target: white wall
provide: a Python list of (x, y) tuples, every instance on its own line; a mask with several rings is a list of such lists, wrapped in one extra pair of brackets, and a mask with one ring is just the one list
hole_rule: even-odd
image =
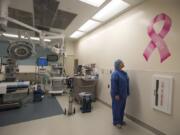
[[(180, 47), (178, 44), (180, 40), (177, 36), (180, 31), (180, 26), (179, 28), (180, 20), (179, 14), (180, 10), (179, 8), (180, 6), (180, 2), (177, 0), (147, 0), (145, 3), (132, 10), (106, 25), (90, 35), (84, 38), (80, 41), (78, 51), (81, 52), (80, 55), (83, 55), (84, 58), (80, 58), (81, 62), (85, 62), (88, 56), (88, 60), (94, 61), (95, 60), (99, 62), (103, 66), (112, 65), (112, 61), (116, 58), (120, 58), (119, 57), (128, 63), (128, 69), (154, 70), (173, 71), (179, 71), (180, 67), (180, 63), (177, 64)], [(162, 65), (160, 62), (159, 55), (156, 50), (153, 54), (149, 62), (147, 64), (142, 56), (143, 52), (145, 48), (149, 43), (150, 39), (147, 35), (147, 27), (149, 23), (153, 17), (161, 12), (165, 12), (171, 17), (173, 22), (171, 30), (165, 38), (166, 43), (167, 43), (169, 48), (172, 53), (172, 57), (166, 61)], [(95, 57), (91, 56), (92, 54), (100, 54)], [(105, 58), (107, 62), (101, 61)], [(87, 49), (89, 51), (83, 51)], [(173, 65), (176, 64), (176, 66)]]
[(36, 66), (30, 65), (19, 65), (20, 74), (21, 73), (33, 73), (38, 72), (36, 70)]
[[(179, 28), (180, 20), (180, 1), (176, 0), (147, 0), (142, 4), (136, 7), (130, 11), (122, 15), (88, 35), (82, 38), (79, 42), (76, 47), (76, 56), (81, 64), (83, 64), (95, 62), (100, 71), (100, 77), (98, 89), (98, 95), (100, 99), (109, 104), (111, 104), (111, 100), (109, 94), (109, 90), (107, 86), (109, 82), (110, 76), (109, 70), (113, 68), (113, 61), (118, 58), (120, 58), (124, 61), (126, 65), (126, 69), (129, 73), (131, 85), (131, 95), (128, 102), (127, 107), (127, 113), (169, 135), (180, 135), (180, 129), (179, 127), (180, 123), (180, 109), (178, 104), (180, 100), (178, 97), (180, 96), (180, 86), (178, 83), (180, 80), (180, 64), (179, 60), (180, 56), (180, 44), (179, 46), (180, 40), (179, 36), (180, 34), (180, 26)], [(167, 14), (171, 17), (172, 21), (172, 26), (171, 30), (164, 39), (168, 46), (168, 47), (172, 54), (173, 55), (164, 62), (161, 65), (159, 55), (157, 49), (154, 52), (148, 62), (145, 61), (143, 55), (142, 56), (144, 50), (150, 41), (150, 39), (147, 34), (147, 27), (154, 16), (162, 12)], [(152, 89), (151, 91), (152, 80), (151, 82), (152, 75), (157, 73), (160, 74), (168, 74), (174, 76), (173, 106), (173, 110), (172, 115), (167, 115), (163, 113), (153, 110), (151, 106), (151, 97)], [(161, 30), (161, 24), (155, 25), (156, 30)]]

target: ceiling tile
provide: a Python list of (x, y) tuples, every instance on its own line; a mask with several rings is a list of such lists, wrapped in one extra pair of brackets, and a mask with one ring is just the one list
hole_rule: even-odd
[(35, 25), (47, 27), (51, 26), (52, 22), (53, 19), (56, 13), (57, 9), (59, 5), (59, 4), (60, 3), (55, 0), (33, 0), (34, 4), (34, 11), (35, 21)]
[[(8, 16), (24, 23), (28, 25), (33, 26), (33, 20), (32, 13), (24, 11), (18, 9), (12, 8), (9, 7), (8, 10)], [(10, 22), (8, 22), (8, 26), (12, 28), (27, 29), (25, 28)]]
[(53, 24), (52, 26), (56, 28), (65, 29), (66, 29), (77, 15), (77, 14), (61, 10), (58, 10)]

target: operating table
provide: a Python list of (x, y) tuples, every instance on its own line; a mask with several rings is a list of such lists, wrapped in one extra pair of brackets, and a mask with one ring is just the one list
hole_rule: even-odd
[(17, 108), (21, 107), (21, 103), (20, 101), (16, 101), (4, 102), (4, 95), (8, 93), (15, 92), (16, 90), (25, 89), (27, 88), (28, 90), (28, 95), (29, 93), (29, 89), (30, 83), (29, 81), (25, 81), (23, 82), (1, 82), (0, 85), (0, 111), (4, 110)]

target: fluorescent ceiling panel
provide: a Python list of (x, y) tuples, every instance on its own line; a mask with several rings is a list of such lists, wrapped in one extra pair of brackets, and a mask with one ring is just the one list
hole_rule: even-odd
[(106, 0), (80, 0), (80, 1), (85, 3), (96, 7), (100, 7)]
[(84, 32), (78, 31), (76, 31), (69, 37), (74, 38), (78, 38), (84, 35)]
[(101, 21), (105, 21), (111, 18), (119, 13), (125, 9), (129, 7), (129, 4), (121, 0), (113, 0), (109, 3), (96, 14), (95, 15), (94, 17), (93, 15), (93, 19)]
[(86, 32), (91, 30), (95, 28), (100, 25), (100, 22), (95, 21), (91, 20), (88, 20), (86, 23), (81, 26), (78, 30), (81, 31)]

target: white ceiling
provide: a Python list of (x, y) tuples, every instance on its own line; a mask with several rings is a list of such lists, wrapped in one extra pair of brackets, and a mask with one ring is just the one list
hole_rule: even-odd
[[(112, 0), (106, 0), (106, 2), (102, 5), (99, 7), (94, 7), (92, 6), (79, 1), (80, 0), (58, 0), (56, 1), (60, 1), (59, 8), (59, 9), (70, 12), (78, 14), (68, 27), (64, 30), (63, 29), (64, 34), (68, 37), (82, 25), (89, 19), (96, 14), (94, 13), (96, 13), (110, 1)], [(33, 0), (11, 0), (10, 7), (11, 7), (22, 10), (26, 11), (34, 13), (33, 12)], [(129, 6), (131, 7), (145, 0), (123, 0), (131, 5)], [(63, 30), (57, 29), (50, 29), (53, 31), (61, 31)]]

